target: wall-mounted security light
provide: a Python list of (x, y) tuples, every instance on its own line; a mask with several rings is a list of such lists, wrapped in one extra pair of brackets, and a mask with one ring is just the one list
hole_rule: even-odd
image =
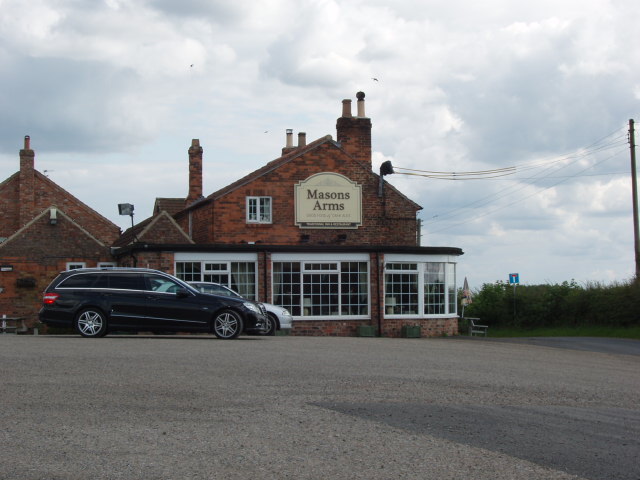
[(8, 272), (13, 271), (13, 266), (11, 265), (1, 265), (0, 268), (0, 272)]
[(53, 206), (50, 210), (50, 224), (52, 225), (56, 225), (57, 223), (57, 209), (54, 207)]

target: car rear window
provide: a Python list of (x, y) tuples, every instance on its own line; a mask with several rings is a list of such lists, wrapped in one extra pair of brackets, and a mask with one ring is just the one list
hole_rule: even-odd
[(144, 285), (143, 276), (139, 274), (132, 274), (121, 273), (117, 274), (111, 274), (107, 275), (109, 284), (109, 288), (117, 289), (134, 290), (145, 290)]
[(85, 274), (79, 274), (73, 275), (62, 281), (58, 286), (60, 288), (99, 288), (95, 286), (100, 283), (100, 279), (101, 275), (97, 273), (89, 273)]

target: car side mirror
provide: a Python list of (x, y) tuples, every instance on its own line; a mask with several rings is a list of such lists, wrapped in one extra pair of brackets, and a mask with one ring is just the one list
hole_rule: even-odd
[(176, 292), (176, 297), (179, 298), (184, 298), (189, 296), (189, 292), (184, 288), (178, 288)]

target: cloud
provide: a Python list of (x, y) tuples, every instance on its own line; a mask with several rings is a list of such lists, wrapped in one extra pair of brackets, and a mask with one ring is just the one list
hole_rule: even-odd
[(517, 165), (517, 175), (480, 181), (447, 181), (395, 174), (386, 179), (422, 207), (423, 244), (460, 246), (466, 253), (459, 264), (459, 275), (469, 274), (471, 282), (501, 278), (518, 268), (524, 281), (627, 278), (633, 267), (628, 145), (626, 141), (626, 120), (640, 117), (640, 55), (627, 44), (640, 10), (636, 1), (552, 0), (516, 4), (508, 0), (467, 1), (363, 0), (269, 0), (262, 2), (131, 0), (32, 0), (27, 11), (19, 0), (0, 0), (0, 122), (0, 180), (15, 172), (23, 135), (31, 135), (40, 168), (52, 170), (51, 178), (126, 229), (129, 219), (118, 218), (114, 205), (123, 201), (136, 203), (136, 218), (150, 214), (156, 196), (183, 196), (186, 191), (186, 151), (192, 138), (199, 138), (204, 148), (205, 193), (211, 193), (278, 156), (284, 144), (286, 127), (305, 132), (309, 141), (334, 132), (343, 97), (354, 99), (358, 89), (366, 92), (366, 112), (373, 124), (374, 172), (385, 159), (397, 166), (421, 170), (466, 172)]

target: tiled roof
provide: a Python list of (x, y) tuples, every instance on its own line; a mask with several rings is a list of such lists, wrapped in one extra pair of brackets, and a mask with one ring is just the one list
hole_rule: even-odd
[(160, 198), (156, 198), (154, 208), (154, 214), (158, 214), (162, 211), (167, 211), (171, 215), (173, 215), (185, 208), (185, 198), (162, 198), (158, 197)]

